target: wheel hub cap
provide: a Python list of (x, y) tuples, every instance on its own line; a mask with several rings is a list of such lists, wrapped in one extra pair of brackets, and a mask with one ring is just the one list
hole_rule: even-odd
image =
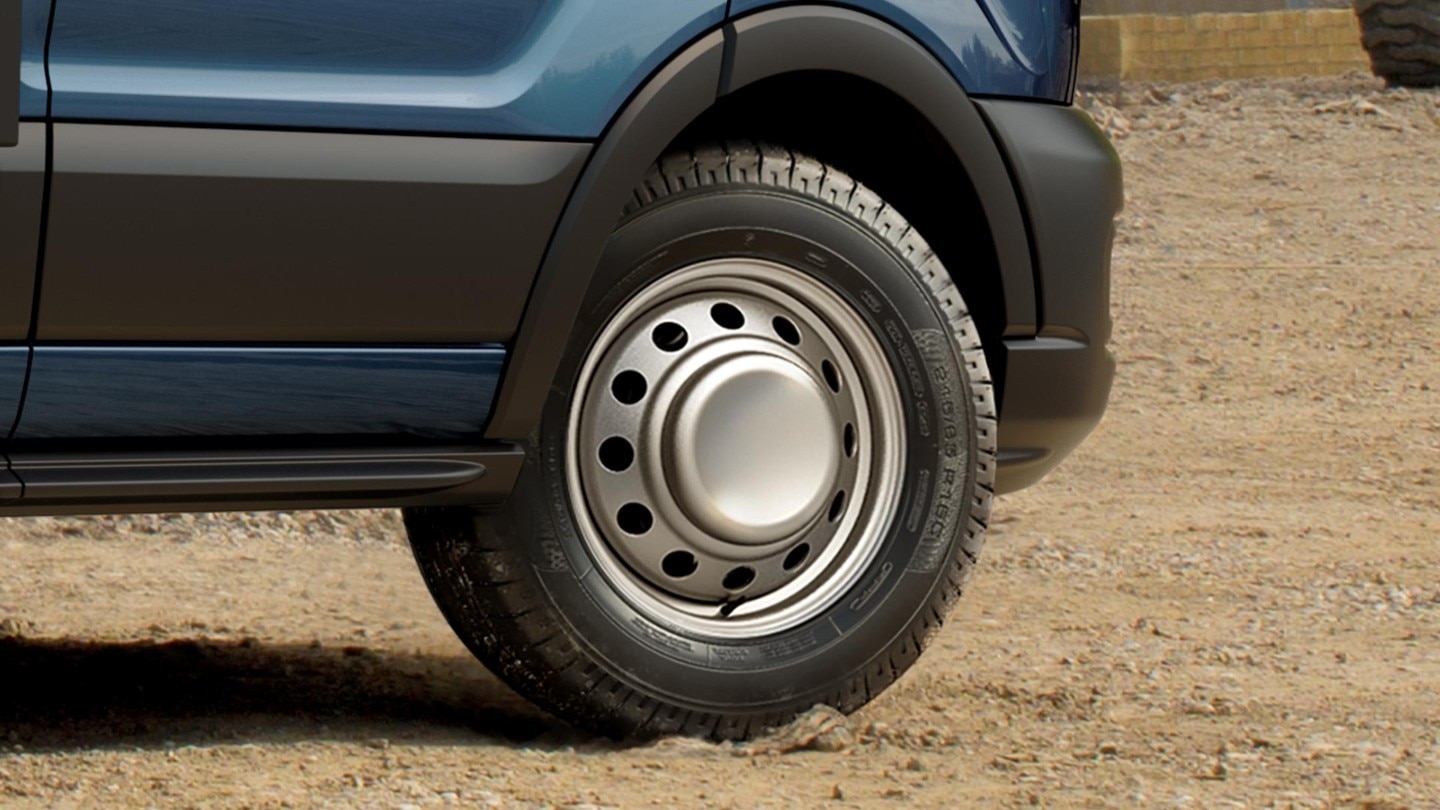
[(795, 362), (762, 354), (744, 354), (715, 363), (684, 388), (673, 408), (665, 434), (671, 441), (667, 479), (681, 509), (696, 526), (717, 539), (741, 545), (765, 545), (789, 537), (816, 521), (834, 494), (842, 453), (842, 433), (832, 396), (815, 377)]
[(569, 494), (582, 538), (601, 573), (634, 605), (667, 623), (715, 637), (746, 637), (781, 631), (830, 604), (852, 586), (878, 549), (895, 511), (904, 446), (896, 382), (883, 352), (866, 322), (832, 290), (799, 270), (754, 259), (708, 261), (672, 272), (636, 293), (599, 333), (580, 369), (565, 448)]

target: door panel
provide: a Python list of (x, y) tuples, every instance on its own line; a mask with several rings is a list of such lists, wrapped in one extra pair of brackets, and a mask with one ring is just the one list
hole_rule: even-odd
[[(44, 189), (46, 126), (40, 122), (21, 122), (17, 146), (0, 148), (0, 344), (24, 341), (29, 333), (35, 280)], [(0, 375), (0, 392), (6, 387), (6, 377)], [(0, 412), (0, 427), (8, 427)]]
[(582, 138), (595, 137), (641, 80), (682, 44), (722, 22), (725, 0), (255, 0), (64, 0), (58, 5), (50, 55), (56, 118), (107, 121), (228, 124), (241, 126), (522, 135)]
[[(29, 356), (26, 340), (30, 331), (44, 195), (47, 131), (43, 120), (47, 111), (48, 88), (44, 67), (45, 43), (50, 17), (50, 0), (19, 0), (19, 30), (3, 32), (8, 42), (0, 72), (8, 82), (19, 80), (4, 100), (3, 113), (7, 118), (7, 127), (19, 118), (13, 146), (0, 147), (0, 443), (6, 438), (18, 412)], [(18, 484), (8, 472), (0, 471), (0, 503), (18, 496)], [(8, 0), (6, 13), (13, 13), (17, 0)], [(14, 24), (13, 18), (7, 19), (7, 27)]]
[[(4, 444), (18, 413), (29, 357), (26, 342), (30, 326), (44, 185), (45, 157), (45, 123), (21, 121), (17, 146), (0, 148), (0, 444)], [(0, 503), (19, 496), (18, 484), (6, 469), (6, 461), (0, 457)]]
[(573, 143), (57, 123), (44, 277), (37, 333), (38, 341), (451, 342), (504, 342), (516, 327), (536, 266), (590, 147)]

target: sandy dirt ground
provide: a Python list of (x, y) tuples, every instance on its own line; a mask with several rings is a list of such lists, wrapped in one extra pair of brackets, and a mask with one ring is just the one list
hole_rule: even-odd
[(393, 513), (359, 513), (5, 520), (0, 534), (0, 807), (680, 807), (1302, 807), (1423, 808), (1440, 806), (1440, 158), (1440, 94), (1385, 90), (1366, 76), (1325, 80), (1125, 87), (1089, 95), (1085, 102), (1113, 133), (1126, 165), (1129, 197), (1117, 243), (1113, 292), (1119, 372), (1108, 416), (1088, 444), (1039, 487), (1001, 499), (992, 538), (965, 599), (921, 663), (878, 701), (844, 722), (816, 714), (806, 727), (743, 747), (674, 740), (629, 747), (583, 735), (526, 706), (469, 658), (430, 602)]

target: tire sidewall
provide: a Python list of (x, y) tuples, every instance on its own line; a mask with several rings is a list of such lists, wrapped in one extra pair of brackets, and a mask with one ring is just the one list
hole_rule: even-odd
[[(540, 428), (527, 447), (527, 464), (513, 496), (546, 522), (530, 549), (536, 578), (577, 641), (617, 679), (688, 709), (774, 711), (832, 701), (900, 644), (907, 642), (958, 558), (959, 534), (967, 524), (976, 471), (975, 416), (968, 380), (945, 317), (904, 259), (851, 216), (796, 193), (749, 189), (742, 191), (702, 191), (658, 202), (626, 220), (609, 241), (547, 401)], [(788, 265), (828, 285), (862, 316), (884, 351), (901, 392), (906, 453), (897, 510), (870, 564), (844, 596), (801, 625), (765, 638), (741, 641), (706, 638), (660, 621), (625, 601), (595, 566), (572, 513), (565, 472), (567, 426), (578, 375), (591, 341), (633, 293), (670, 271), (714, 258), (748, 257)]]

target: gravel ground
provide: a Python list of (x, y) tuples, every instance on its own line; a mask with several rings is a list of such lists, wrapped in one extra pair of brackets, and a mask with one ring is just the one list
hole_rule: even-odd
[(1440, 445), (1440, 94), (1384, 90), (1367, 76), (1336, 79), (1123, 87), (1083, 99), (1115, 138), (1127, 168), (1128, 200), (1117, 243), (1113, 293), (1119, 373), (1108, 417), (1088, 443), (1042, 485), (1000, 501), (997, 524), (969, 593), (926, 657), (894, 688), (851, 719), (814, 712), (795, 727), (744, 747), (673, 740), (633, 748), (585, 736), (525, 705), (469, 658), (429, 601), (392, 512), (0, 521), (0, 805), (7, 807), (182, 806), (207, 807), (583, 807), (1108, 806), (1428, 808), (1440, 804)]

